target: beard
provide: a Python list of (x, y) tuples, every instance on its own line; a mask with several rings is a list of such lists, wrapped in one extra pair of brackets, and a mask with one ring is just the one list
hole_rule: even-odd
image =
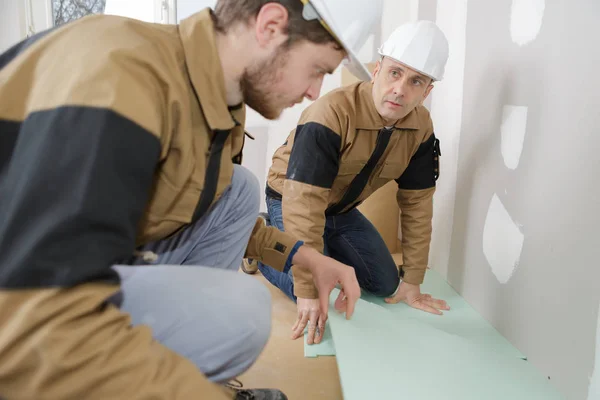
[(279, 117), (285, 106), (281, 95), (276, 94), (272, 90), (281, 79), (280, 75), (287, 62), (287, 50), (281, 45), (272, 58), (261, 63), (251, 66), (244, 71), (240, 81), (240, 85), (245, 103), (251, 108), (267, 119), (273, 120)]

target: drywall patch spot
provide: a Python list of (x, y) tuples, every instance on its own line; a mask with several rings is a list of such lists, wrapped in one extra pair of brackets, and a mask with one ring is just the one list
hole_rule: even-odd
[(503, 108), (501, 130), (501, 151), (505, 165), (509, 168), (514, 170), (518, 166), (522, 151), (527, 127), (527, 122), (528, 108), (524, 106), (505, 105)]
[(530, 43), (537, 37), (541, 28), (545, 9), (545, 0), (512, 0), (510, 28), (512, 41), (520, 46)]
[(483, 251), (492, 271), (500, 283), (504, 284), (508, 282), (518, 266), (524, 240), (524, 236), (517, 225), (512, 219), (496, 194), (495, 193), (490, 203), (486, 219), (483, 234)]
[(596, 332), (596, 337), (595, 362), (594, 371), (591, 378), (588, 395), (588, 400), (596, 400), (600, 399), (600, 307), (599, 305), (598, 316), (598, 320)]

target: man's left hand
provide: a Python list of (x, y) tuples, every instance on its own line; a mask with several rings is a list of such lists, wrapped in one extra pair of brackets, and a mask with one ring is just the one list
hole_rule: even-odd
[(415, 285), (402, 281), (397, 292), (394, 296), (385, 299), (386, 303), (393, 304), (403, 302), (414, 308), (431, 313), (440, 315), (444, 314), (439, 310), (449, 310), (450, 308), (444, 300), (436, 299), (428, 294), (424, 294), (420, 292), (420, 285)]
[(327, 314), (321, 313), (320, 303), (320, 299), (306, 299), (297, 297), (297, 319), (294, 326), (292, 328), (292, 339), (296, 339), (303, 336), (306, 326), (308, 326), (307, 339), (307, 344), (311, 345), (321, 343), (325, 329), (325, 324), (328, 318)]

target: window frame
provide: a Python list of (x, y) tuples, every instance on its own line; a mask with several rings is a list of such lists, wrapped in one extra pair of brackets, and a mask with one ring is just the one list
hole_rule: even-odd
[[(155, 20), (159, 17), (157, 22), (165, 24), (177, 24), (177, 0), (155, 0)], [(160, 8), (157, 12), (156, 7)]]
[[(26, 37), (50, 28), (54, 27), (54, 22), (52, 4), (52, 0), (24, 0), (24, 12), (23, 14)], [(152, 0), (154, 4), (154, 23), (175, 24), (177, 20), (177, 0)]]
[(34, 34), (50, 28), (54, 26), (52, 8), (52, 0), (24, 0), (24, 5), (25, 33), (26, 37), (32, 36)]

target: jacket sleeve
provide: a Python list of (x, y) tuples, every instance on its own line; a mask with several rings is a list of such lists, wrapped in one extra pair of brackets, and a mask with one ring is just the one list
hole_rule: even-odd
[[(323, 238), (326, 218), (325, 213), (332, 184), (338, 173), (341, 138), (339, 134), (340, 127), (333, 123), (328, 123), (322, 118), (305, 118), (296, 128), (283, 189), (282, 200), (282, 212), (285, 231), (322, 253), (324, 245)], [(318, 298), (318, 292), (313, 283), (311, 274), (307, 269), (292, 268), (294, 279), (294, 292), (297, 297), (306, 298)]]
[[(119, 69), (113, 65), (107, 68), (97, 64), (85, 71), (86, 64), (68, 66), (78, 74), (66, 72), (58, 61), (62, 54), (58, 48), (48, 64), (41, 62), (33, 68), (13, 68), (11, 75), (0, 76), (12, 89), (19, 80), (32, 91), (21, 95), (28, 100), (20, 102), (16, 95), (0, 88), (0, 136), (14, 138), (12, 152), (0, 164), (0, 303), (0, 396), (9, 399), (161, 399), (228, 398), (219, 387), (209, 382), (192, 363), (154, 340), (148, 326), (132, 326), (131, 319), (108, 299), (120, 290), (119, 278), (111, 266), (134, 250), (136, 230), (151, 191), (154, 171), (161, 154), (160, 133), (165, 110), (159, 82), (147, 71), (146, 63), (123, 63), (127, 68)], [(20, 119), (12, 119), (8, 113), (19, 105), (25, 109)], [(29, 82), (27, 74), (34, 69), (41, 72), (35, 81)], [(13, 102), (9, 108), (3, 101)]]
[(396, 180), (398, 184), (397, 202), (401, 210), (401, 222), (403, 261), (401, 269), (402, 280), (412, 284), (419, 284), (423, 282), (428, 262), (432, 228), (433, 204), (433, 197), (435, 190), (436, 181), (439, 175), (439, 142), (432, 132), (421, 145), (413, 156), (408, 166), (400, 178)]
[(291, 261), (300, 244), (290, 233), (280, 231), (276, 228), (271, 226), (267, 227), (259, 217), (256, 222), (251, 235), (244, 257), (255, 259), (280, 271), (283, 271), (286, 264)]

